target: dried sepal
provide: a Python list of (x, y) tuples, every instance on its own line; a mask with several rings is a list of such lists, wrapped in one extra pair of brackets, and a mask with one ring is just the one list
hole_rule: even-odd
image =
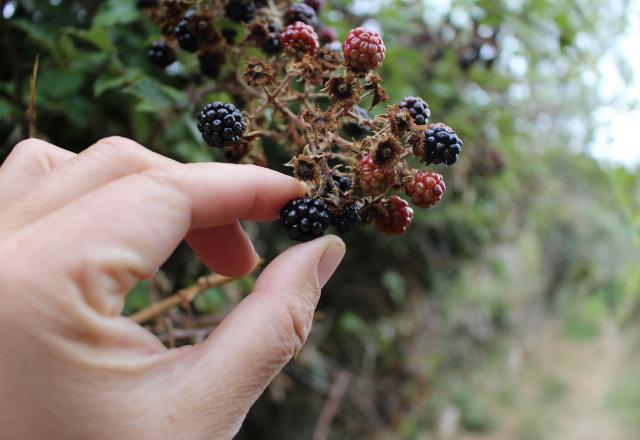
[(324, 80), (324, 69), (321, 63), (314, 57), (305, 53), (301, 60), (291, 66), (290, 71), (295, 72), (297, 76), (302, 77), (304, 81), (314, 86), (322, 84)]
[(424, 156), (424, 127), (420, 129), (420, 126), (414, 126), (412, 130), (408, 133), (407, 140), (408, 144), (412, 147), (413, 153), (416, 157), (423, 158)]
[(314, 183), (316, 185), (322, 185), (322, 180), (321, 169), (317, 158), (304, 153), (296, 156), (286, 165), (293, 167), (293, 173), (294, 177), (301, 181)]
[(380, 76), (376, 74), (370, 74), (368, 78), (369, 82), (364, 86), (364, 90), (373, 91), (373, 95), (372, 102), (370, 108), (371, 109), (380, 103), (388, 100), (388, 96), (381, 83), (382, 80)]
[(329, 97), (330, 102), (335, 105), (341, 107), (346, 108), (354, 106), (360, 99), (361, 86), (356, 76), (349, 74), (345, 76), (333, 76), (327, 81), (325, 89)]
[(410, 113), (406, 109), (402, 109), (397, 105), (393, 105), (388, 107), (387, 117), (390, 127), (391, 132), (397, 137), (401, 137), (415, 129), (415, 124)]
[(260, 87), (275, 84), (275, 67), (256, 58), (252, 58), (247, 61), (244, 70), (243, 79), (249, 86), (256, 87)]
[(224, 148), (224, 156), (226, 161), (230, 163), (240, 163), (249, 153), (252, 149), (252, 139), (245, 138), (237, 145), (232, 146)]
[(312, 133), (315, 137), (322, 139), (326, 138), (328, 134), (334, 132), (337, 127), (337, 118), (331, 109), (324, 112), (317, 107), (313, 109), (305, 110), (301, 115), (303, 120), (310, 125)]
[(317, 60), (321, 65), (326, 74), (335, 71), (342, 63), (342, 58), (341, 53), (335, 51), (325, 47), (319, 49), (316, 55)]
[(371, 140), (370, 155), (374, 163), (382, 168), (386, 168), (395, 166), (401, 158), (405, 150), (401, 143), (395, 136), (388, 135), (378, 139)]

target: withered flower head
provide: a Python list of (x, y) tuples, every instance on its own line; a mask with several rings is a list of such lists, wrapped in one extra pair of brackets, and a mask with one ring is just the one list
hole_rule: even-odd
[(274, 71), (274, 67), (256, 58), (250, 58), (245, 66), (243, 78), (244, 80), (249, 86), (257, 87), (275, 84)]
[(330, 78), (326, 85), (326, 90), (332, 104), (344, 107), (350, 107), (354, 105), (358, 102), (360, 96), (361, 88), (359, 81), (354, 75), (350, 74), (346, 76), (334, 76)]
[(393, 105), (388, 108), (387, 117), (389, 121), (390, 125), (391, 132), (396, 136), (400, 137), (413, 129), (415, 125), (412, 118), (410, 113), (406, 109), (402, 109), (397, 105)]
[(393, 136), (386, 136), (381, 139), (373, 141), (372, 142), (370, 153), (374, 163), (382, 167), (387, 167), (394, 166), (399, 160), (404, 151), (403, 146), (397, 138)]
[(424, 148), (424, 127), (414, 125), (410, 131), (407, 140), (409, 144), (413, 149), (413, 154), (418, 157), (423, 158), (425, 153)]
[(370, 82), (364, 86), (365, 90), (369, 90), (373, 91), (373, 96), (372, 103), (370, 109), (374, 108), (378, 104), (387, 100), (388, 96), (386, 92), (381, 84), (382, 79), (379, 75), (375, 74), (370, 74), (368, 78)]
[(322, 66), (316, 58), (310, 55), (305, 54), (302, 59), (302, 60), (294, 64), (290, 67), (290, 71), (297, 73), (298, 76), (302, 76), (305, 81), (312, 85), (318, 85), (322, 84), (324, 76), (324, 71)]
[(319, 186), (322, 182), (321, 169), (317, 161), (312, 157), (304, 153), (293, 158), (293, 160), (289, 163), (294, 167), (293, 173), (296, 178), (302, 181), (308, 182), (312, 182)]
[(243, 139), (241, 143), (237, 145), (224, 148), (224, 152), (225, 160), (230, 163), (239, 163), (252, 149), (250, 140)]
[(269, 35), (270, 33), (268, 27), (264, 23), (259, 22), (251, 24), (248, 29), (248, 34), (245, 40), (255, 42), (259, 46), (263, 44)]
[(335, 71), (342, 63), (342, 56), (341, 52), (337, 52), (325, 47), (321, 47), (316, 54), (316, 58), (322, 66), (325, 71)]
[(162, 34), (166, 36), (173, 36), (176, 24), (181, 21), (184, 14), (189, 8), (190, 6), (189, 2), (185, 0), (177, 0), (173, 1), (163, 2), (160, 14), (154, 16), (154, 18), (159, 25), (161, 29)]
[(306, 110), (302, 115), (303, 120), (307, 123), (311, 125), (311, 129), (314, 135), (322, 138), (326, 137), (329, 132), (334, 132), (337, 126), (337, 120), (333, 112), (329, 110), (323, 113), (319, 108), (313, 108), (315, 109)]

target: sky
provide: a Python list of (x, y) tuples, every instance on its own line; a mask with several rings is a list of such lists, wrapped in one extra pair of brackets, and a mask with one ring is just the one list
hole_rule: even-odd
[[(640, 104), (640, 2), (632, 1), (630, 20), (630, 26), (626, 33), (616, 40), (608, 55), (603, 58), (600, 63), (600, 71), (603, 77), (600, 93), (606, 99), (615, 99), (615, 103), (601, 107), (597, 112), (597, 119), (603, 122), (596, 132), (591, 151), (594, 156), (605, 161), (632, 166), (640, 165), (640, 105), (633, 105), (634, 101)], [(629, 64), (634, 77), (630, 85), (624, 84), (615, 67), (615, 57), (622, 55)]]

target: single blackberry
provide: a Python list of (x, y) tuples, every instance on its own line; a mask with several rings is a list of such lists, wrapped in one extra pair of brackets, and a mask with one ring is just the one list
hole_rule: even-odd
[(229, 0), (225, 8), (225, 12), (227, 17), (232, 20), (238, 22), (242, 22), (249, 23), (253, 18), (256, 10), (256, 6), (253, 0)]
[(270, 33), (267, 36), (263, 42), (261, 48), (266, 54), (273, 55), (280, 53), (282, 49), (282, 46), (280, 40), (279, 30), (275, 23), (270, 23), (267, 27)]
[(424, 134), (424, 149), (423, 158), (426, 164), (438, 164), (443, 163), (447, 165), (452, 165), (457, 161), (458, 157), (462, 150), (463, 144), (462, 140), (458, 137), (454, 130), (441, 123), (436, 124), (430, 124), (427, 128)]
[(323, 27), (322, 29), (318, 31), (318, 35), (320, 43), (324, 44), (328, 44), (332, 43), (337, 40), (337, 32), (335, 28), (329, 27)]
[(407, 196), (411, 197), (413, 204), (422, 208), (429, 208), (439, 204), (446, 190), (446, 186), (443, 177), (437, 173), (429, 171), (417, 172), (405, 186), (405, 192)]
[[(371, 127), (368, 125), (356, 119), (348, 119), (343, 125), (343, 129), (347, 135), (353, 138), (359, 139), (363, 138), (371, 133)], [(352, 111), (366, 121), (370, 120), (368, 112), (363, 108), (359, 106), (354, 106)]]
[(356, 203), (351, 203), (333, 213), (331, 220), (332, 223), (340, 234), (345, 234), (350, 232), (362, 223), (362, 220), (360, 216), (358, 207)]
[(312, 55), (313, 55), (319, 50), (319, 44), (318, 37), (312, 27), (302, 22), (297, 22), (294, 24), (288, 25), (280, 35), (280, 42), (283, 48), (293, 51), (297, 51)]
[(347, 36), (342, 46), (342, 49), (346, 66), (357, 73), (361, 73), (376, 69), (380, 66), (384, 59), (386, 50), (384, 43), (379, 33), (361, 27), (352, 30)]
[(190, 23), (190, 18), (193, 14), (193, 11), (189, 11), (185, 16), (176, 26), (174, 30), (175, 36), (177, 40), (180, 47), (184, 50), (190, 52), (196, 52), (198, 48), (198, 44), (197, 37)]
[(333, 175), (332, 178), (336, 187), (342, 192), (345, 193), (352, 189), (353, 185), (353, 182), (351, 178), (347, 176), (341, 176)]
[(322, 9), (324, 5), (326, 0), (304, 0), (304, 3), (309, 6), (313, 8), (316, 13), (318, 13)]
[(301, 22), (316, 28), (318, 24), (316, 12), (313, 8), (308, 5), (304, 3), (297, 3), (290, 6), (286, 11), (284, 15), (284, 21), (285, 25), (291, 25), (297, 22)]
[(408, 111), (411, 115), (414, 122), (419, 125), (427, 125), (431, 112), (428, 105), (422, 98), (416, 97), (406, 97), (400, 102), (399, 106), (400, 108)]
[(239, 144), (246, 128), (246, 125), (240, 112), (233, 104), (218, 102), (206, 104), (198, 116), (198, 128), (201, 133), (204, 140), (210, 147), (221, 148)]
[(371, 195), (385, 194), (390, 186), (394, 184), (396, 179), (397, 174), (394, 168), (386, 168), (378, 166), (370, 155), (366, 155), (360, 160), (358, 168), (358, 184), (364, 194)]
[(221, 69), (225, 62), (225, 56), (223, 52), (215, 51), (206, 51), (208, 52), (203, 52), (198, 55), (199, 64), (201, 73), (206, 76), (210, 78), (215, 79), (219, 76)]
[(303, 242), (309, 241), (321, 236), (330, 224), (330, 215), (327, 207), (323, 200), (306, 197), (297, 199), (291, 200), (281, 212), (281, 221), (284, 228), (292, 240)]
[(399, 235), (405, 232), (411, 224), (413, 220), (413, 211), (405, 200), (397, 196), (392, 196), (389, 200), (385, 201), (382, 206), (382, 211), (375, 217), (375, 226), (378, 232), (387, 235)]
[(152, 43), (147, 53), (150, 62), (159, 67), (165, 68), (171, 64), (176, 60), (176, 56), (175, 51), (165, 42), (161, 41), (157, 41)]
[(235, 40), (237, 36), (237, 31), (234, 29), (230, 28), (226, 28), (221, 30), (221, 32), (227, 44), (231, 45), (235, 44)]

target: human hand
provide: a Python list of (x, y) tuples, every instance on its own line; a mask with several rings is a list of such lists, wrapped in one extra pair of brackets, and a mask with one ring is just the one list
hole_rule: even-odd
[(78, 155), (38, 140), (27, 140), (17, 145), (0, 170), (0, 350), (0, 439), (228, 439), (236, 434), (249, 409), (277, 373), (301, 347), (309, 331), (320, 291), (346, 252), (340, 239), (330, 236), (290, 248), (273, 261), (260, 276), (253, 291), (203, 343), (189, 347), (168, 350), (150, 333), (121, 315), (125, 294), (140, 280), (152, 275), (184, 237), (209, 269), (228, 276), (243, 276), (255, 267), (258, 257), (237, 220), (267, 221), (276, 218), (282, 205), (306, 192), (304, 186), (294, 179), (258, 166), (207, 163), (184, 165), (164, 158), (124, 138), (106, 138)]

